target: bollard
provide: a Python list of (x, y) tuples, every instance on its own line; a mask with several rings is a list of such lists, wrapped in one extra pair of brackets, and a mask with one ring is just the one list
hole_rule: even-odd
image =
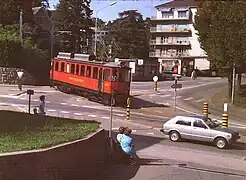
[(205, 102), (203, 106), (203, 113), (208, 119), (208, 103)]
[(154, 82), (154, 90), (157, 91), (157, 82)]
[(228, 128), (228, 114), (226, 113), (223, 114), (222, 123), (222, 128)]
[(127, 100), (127, 109), (126, 116), (126, 120), (129, 120), (130, 118), (130, 97), (128, 97)]

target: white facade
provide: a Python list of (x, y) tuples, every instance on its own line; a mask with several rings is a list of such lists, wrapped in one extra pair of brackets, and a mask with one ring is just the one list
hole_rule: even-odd
[(179, 62), (179, 73), (181, 73), (181, 66), (189, 66), (189, 68), (197, 68), (201, 70), (208, 69), (210, 68), (210, 63), (207, 61), (205, 53), (201, 48), (198, 39), (197, 33), (194, 27), (195, 15), (197, 10), (195, 7), (187, 5), (186, 7), (165, 7), (165, 3), (160, 7), (159, 5), (157, 8), (156, 17), (152, 18), (152, 25), (150, 30), (152, 37), (150, 43), (150, 45), (154, 48), (154, 52), (150, 52), (150, 57), (157, 57), (160, 64), (160, 72), (164, 70), (170, 69), (175, 63)]

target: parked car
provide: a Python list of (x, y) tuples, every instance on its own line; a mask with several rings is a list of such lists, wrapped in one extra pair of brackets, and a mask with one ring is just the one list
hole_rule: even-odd
[(163, 71), (159, 74), (160, 78), (160, 79), (165, 80), (174, 80), (176, 75), (177, 79), (178, 77), (178, 81), (181, 77), (181, 75), (177, 74), (175, 74), (171, 71)]
[(163, 125), (163, 129), (160, 130), (165, 134), (169, 135), (170, 140), (175, 142), (180, 140), (183, 139), (187, 139), (207, 142), (211, 142), (212, 143), (220, 149), (223, 149), (237, 141), (240, 137), (238, 132), (233, 130), (229, 128), (223, 128), (221, 127), (221, 123), (217, 123), (213, 121), (209, 118), (204, 117), (206, 116), (190, 115), (186, 115), (188, 116), (177, 116), (169, 120)]

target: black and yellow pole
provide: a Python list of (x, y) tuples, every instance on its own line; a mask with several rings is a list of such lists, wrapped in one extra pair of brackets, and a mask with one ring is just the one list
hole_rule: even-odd
[(128, 97), (127, 100), (127, 109), (126, 116), (126, 120), (130, 120), (130, 97)]
[(203, 107), (203, 113), (208, 119), (208, 103), (206, 102), (204, 102)]
[(157, 91), (157, 81), (155, 82), (154, 80), (154, 90)]
[(222, 128), (228, 128), (229, 123), (227, 122), (229, 122), (228, 119), (228, 105), (226, 102), (224, 105), (224, 111), (222, 119)]

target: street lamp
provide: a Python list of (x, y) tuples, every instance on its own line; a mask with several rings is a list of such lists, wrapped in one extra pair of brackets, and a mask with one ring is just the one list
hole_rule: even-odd
[(98, 12), (108, 7), (115, 5), (117, 2), (115, 1), (113, 2), (112, 2), (108, 5), (96, 11), (95, 16), (96, 20), (95, 18), (95, 37), (94, 52), (96, 56), (97, 48), (97, 20), (98, 22), (97, 16)]

